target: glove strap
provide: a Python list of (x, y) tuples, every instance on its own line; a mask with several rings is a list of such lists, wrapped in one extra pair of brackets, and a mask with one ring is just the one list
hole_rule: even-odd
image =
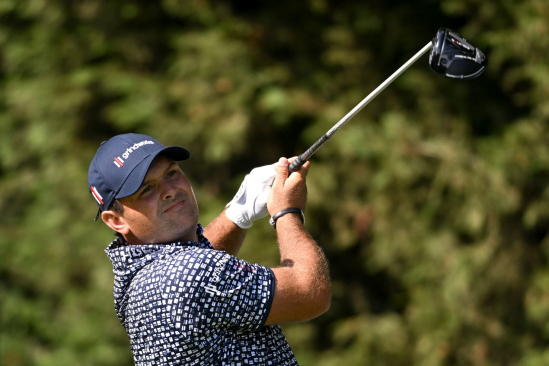
[(276, 229), (276, 221), (282, 216), (289, 213), (300, 213), (300, 217), (303, 225), (304, 223), (305, 225), (305, 216), (303, 212), (300, 208), (288, 208), (280, 211), (270, 218), (269, 222), (271, 226), (275, 229)]

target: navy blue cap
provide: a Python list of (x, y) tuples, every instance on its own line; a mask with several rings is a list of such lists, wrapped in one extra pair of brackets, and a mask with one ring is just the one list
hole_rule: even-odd
[(176, 146), (170, 146), (166, 147), (150, 136), (139, 134), (121, 134), (113, 137), (107, 141), (103, 142), (97, 151), (90, 165), (88, 175), (88, 186), (99, 207), (100, 211), (108, 210), (114, 200), (130, 196), (138, 190), (145, 178), (153, 159), (160, 154), (164, 155), (176, 161), (186, 160), (190, 157), (190, 153), (182, 147)]

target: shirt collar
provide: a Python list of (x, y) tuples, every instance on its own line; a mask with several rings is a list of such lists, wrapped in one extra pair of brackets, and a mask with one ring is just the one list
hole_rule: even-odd
[[(198, 238), (198, 243), (192, 240), (187, 241), (183, 242), (176, 242), (161, 244), (148, 244), (146, 245), (159, 246), (159, 245), (166, 246), (194, 246), (202, 248), (206, 248), (211, 249), (213, 247), (207, 238), (203, 234), (204, 230), (201, 224), (197, 224), (197, 231), (196, 231)], [(119, 248), (124, 247), (129, 245), (123, 238), (118, 237), (110, 243), (106, 250), (113, 250)]]

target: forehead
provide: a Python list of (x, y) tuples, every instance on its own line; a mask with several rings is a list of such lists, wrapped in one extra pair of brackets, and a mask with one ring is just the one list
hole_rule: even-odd
[(178, 167), (177, 162), (164, 155), (159, 155), (154, 159), (150, 166), (145, 179), (146, 179), (151, 176), (155, 175), (162, 172), (166, 169), (173, 165), (174, 167)]

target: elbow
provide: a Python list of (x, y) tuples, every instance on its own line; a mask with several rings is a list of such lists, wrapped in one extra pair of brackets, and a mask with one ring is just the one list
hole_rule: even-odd
[(319, 286), (315, 292), (314, 297), (315, 298), (310, 301), (314, 304), (314, 308), (310, 310), (312, 310), (311, 318), (315, 318), (327, 312), (331, 306), (331, 302), (332, 296), (330, 283), (329, 282), (320, 286)]
[(328, 284), (325, 289), (323, 289), (321, 296), (319, 296), (319, 315), (326, 313), (329, 309), (331, 305), (332, 296), (330, 283)]

